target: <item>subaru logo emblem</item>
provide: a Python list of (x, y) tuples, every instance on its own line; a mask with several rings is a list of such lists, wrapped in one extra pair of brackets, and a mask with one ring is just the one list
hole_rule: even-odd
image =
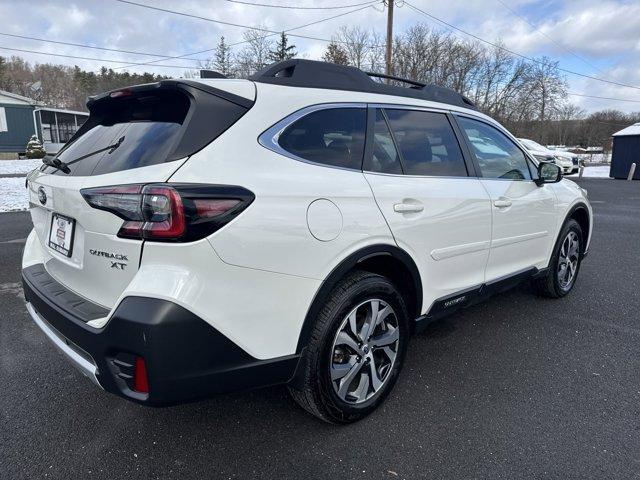
[(42, 205), (46, 204), (47, 198), (46, 192), (42, 186), (41, 185), (38, 189), (38, 198), (40, 202)]

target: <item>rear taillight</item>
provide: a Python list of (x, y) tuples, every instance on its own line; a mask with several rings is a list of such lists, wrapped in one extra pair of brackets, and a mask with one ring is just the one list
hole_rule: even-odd
[(231, 186), (195, 184), (152, 184), (146, 185), (136, 184), (82, 189), (81, 194), (92, 207), (110, 212), (125, 220), (118, 233), (118, 237), (162, 241), (193, 241), (209, 235), (234, 218), (253, 201), (254, 195), (243, 187)]

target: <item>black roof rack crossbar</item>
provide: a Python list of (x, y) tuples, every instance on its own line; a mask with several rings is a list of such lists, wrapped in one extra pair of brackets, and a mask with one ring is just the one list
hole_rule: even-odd
[(379, 73), (365, 71), (364, 73), (370, 77), (385, 79), (397, 81), (409, 84), (414, 86), (410, 88), (423, 88), (427, 85), (424, 83), (404, 78), (396, 76)]
[[(413, 80), (376, 73), (367, 73), (355, 67), (324, 62), (299, 59), (291, 59), (272, 64), (267, 66), (248, 78), (256, 82), (296, 87), (342, 90), (408, 97), (459, 106), (464, 108), (477, 109), (472, 101), (455, 91), (447, 88), (435, 85), (427, 85)], [(411, 84), (410, 88), (386, 84), (372, 80), (371, 76)]]

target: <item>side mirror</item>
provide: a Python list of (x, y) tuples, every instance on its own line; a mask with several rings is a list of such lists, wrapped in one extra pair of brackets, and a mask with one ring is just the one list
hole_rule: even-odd
[(562, 180), (563, 176), (562, 173), (562, 169), (554, 163), (544, 162), (540, 162), (538, 166), (538, 180), (537, 178), (536, 183), (539, 187), (545, 183), (556, 183)]

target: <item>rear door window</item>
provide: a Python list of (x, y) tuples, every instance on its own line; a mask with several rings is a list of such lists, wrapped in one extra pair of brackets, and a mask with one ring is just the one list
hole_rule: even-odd
[(373, 139), (373, 152), (365, 167), (365, 170), (373, 172), (395, 174), (402, 174), (402, 168), (398, 152), (382, 110), (376, 108)]
[(400, 152), (402, 166), (405, 174), (409, 175), (432, 176), (468, 176), (462, 151), (446, 114), (442, 113), (403, 109), (384, 109), (394, 138)]
[(301, 159), (329, 166), (361, 170), (365, 139), (366, 123), (366, 109), (341, 107), (324, 109), (310, 113), (288, 126), (279, 137), (278, 142), (283, 149)]

